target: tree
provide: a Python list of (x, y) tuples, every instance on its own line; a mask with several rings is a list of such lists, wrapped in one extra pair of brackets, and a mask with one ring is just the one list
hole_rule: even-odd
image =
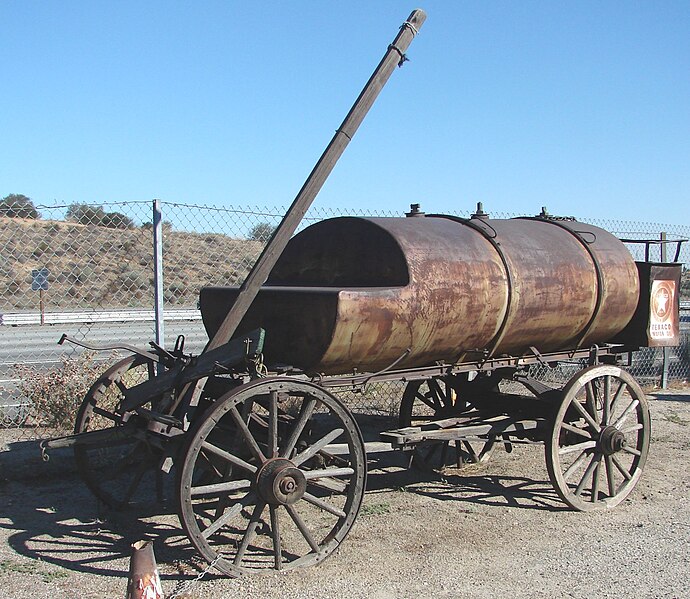
[(129, 229), (134, 227), (134, 224), (131, 218), (119, 212), (110, 212), (105, 214), (101, 221), (102, 225), (109, 228), (120, 229)]
[(0, 201), (0, 216), (15, 218), (39, 219), (40, 215), (36, 209), (31, 199), (24, 195), (20, 194), (9, 194)]
[(65, 216), (66, 220), (79, 223), (85, 225), (101, 225), (106, 214), (102, 206), (96, 206), (80, 203), (72, 203), (68, 208)]
[(251, 229), (249, 233), (249, 238), (252, 240), (259, 241), (264, 243), (268, 241), (276, 228), (267, 222), (260, 222)]

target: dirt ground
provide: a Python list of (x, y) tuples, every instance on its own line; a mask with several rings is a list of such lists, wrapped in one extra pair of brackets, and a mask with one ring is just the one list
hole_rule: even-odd
[[(690, 391), (652, 393), (650, 405), (653, 419), (652, 442), (646, 468), (637, 488), (625, 502), (611, 511), (582, 514), (566, 510), (549, 484), (541, 446), (516, 446), (511, 455), (498, 450), (487, 464), (444, 475), (403, 470), (401, 456), (372, 460), (365, 503), (353, 530), (339, 550), (319, 566), (292, 572), (231, 579), (209, 573), (183, 595), (190, 598), (220, 597), (393, 598), (419, 597), (508, 598), (561, 597), (690, 598)], [(204, 567), (182, 534), (173, 514), (99, 514), (97, 503), (81, 483), (68, 456), (58, 454), (46, 465), (39, 460), (36, 442), (19, 441), (18, 431), (3, 431), (0, 467), (0, 596), (11, 598), (74, 598), (121, 597), (125, 596), (131, 541), (152, 538), (165, 593), (169, 596), (186, 581), (191, 581)]]

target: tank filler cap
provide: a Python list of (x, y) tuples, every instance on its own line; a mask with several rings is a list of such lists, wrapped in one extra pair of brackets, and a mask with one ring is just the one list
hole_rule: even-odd
[(549, 213), (546, 207), (542, 207), (540, 214), (536, 215), (536, 218), (547, 220), (556, 221), (576, 221), (576, 218), (571, 216), (564, 217), (560, 216), (556, 216)]
[(406, 213), (406, 217), (424, 217), (425, 213), (421, 211), (420, 206), (420, 204), (410, 204), (410, 212)]
[(483, 207), (483, 203), (478, 201), (477, 205), (477, 209), (475, 213), (471, 215), (471, 219), (481, 219), (486, 220), (489, 218), (489, 214), (484, 212)]

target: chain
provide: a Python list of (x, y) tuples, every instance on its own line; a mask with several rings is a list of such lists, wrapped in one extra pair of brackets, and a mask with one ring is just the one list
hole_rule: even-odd
[(166, 595), (165, 599), (176, 599), (184, 596), (190, 592), (216, 565), (223, 556), (220, 552), (206, 567), (206, 568), (197, 575), (194, 579), (178, 583), (178, 584), (170, 595)]
[(253, 371), (254, 377), (252, 378), (265, 378), (268, 374), (268, 370), (263, 361), (263, 354), (259, 354), (255, 357), (249, 359), (250, 366)]

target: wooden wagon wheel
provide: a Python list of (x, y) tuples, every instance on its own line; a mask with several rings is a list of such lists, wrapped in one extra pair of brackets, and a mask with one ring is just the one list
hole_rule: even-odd
[(565, 503), (576, 510), (585, 511), (616, 506), (628, 496), (639, 479), (647, 456), (650, 433), (650, 420), (647, 402), (644, 393), (631, 375), (619, 367), (608, 365), (588, 367), (575, 375), (564, 388), (562, 404), (555, 416), (552, 433), (546, 444), (546, 462), (550, 478), (556, 490)]
[(192, 543), (206, 559), (227, 575), (235, 575), (265, 569), (289, 569), (320, 562), (341, 543), (350, 530), (359, 510), (365, 489), (366, 459), (361, 433), (349, 411), (331, 394), (313, 384), (289, 379), (264, 379), (245, 384), (221, 397), (197, 422), (183, 451), (178, 478), (179, 510), (181, 522)]
[[(399, 411), (399, 427), (405, 427), (419, 425), (430, 421), (461, 416), (470, 413), (474, 407), (460, 388), (466, 379), (456, 375), (410, 382), (406, 385)], [(495, 436), (486, 440), (468, 441), (470, 440), (430, 442), (415, 448), (413, 458), (417, 463), (435, 469), (441, 469), (453, 465), (458, 467), (468, 463), (484, 463), (489, 459), (495, 445)]]
[[(162, 455), (161, 449), (153, 446), (143, 438), (138, 438), (129, 433), (119, 435), (95, 445), (74, 445), (75, 459), (80, 474), (93, 494), (112, 509), (123, 509), (134, 504), (151, 503), (161, 498), (161, 474), (156, 470)], [(78, 412), (75, 425), (75, 433), (99, 430), (115, 427), (124, 431), (138, 427), (146, 429), (146, 420), (137, 421), (137, 415), (133, 416), (126, 428), (121, 423), (120, 406), (126, 390), (155, 376), (155, 362), (140, 355), (133, 355), (118, 362), (106, 371), (92, 386), (87, 393)]]

